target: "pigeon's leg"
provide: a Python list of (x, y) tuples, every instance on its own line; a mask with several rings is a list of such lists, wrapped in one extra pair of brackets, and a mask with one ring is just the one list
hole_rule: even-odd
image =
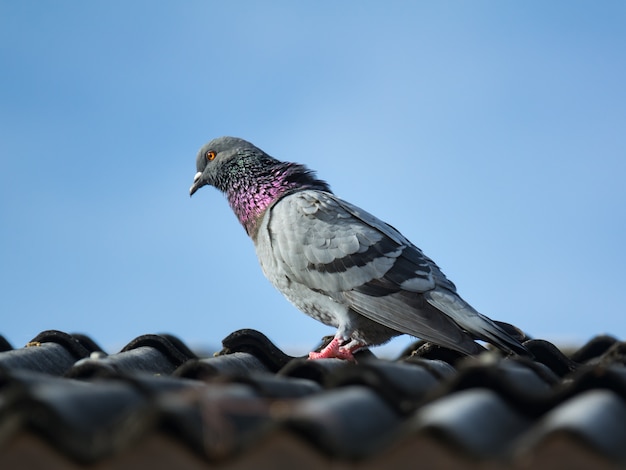
[(339, 337), (335, 337), (331, 342), (318, 353), (314, 352), (309, 353), (309, 359), (337, 358), (355, 362), (353, 352), (354, 352), (363, 346), (363, 345), (353, 340), (344, 346), (345, 340), (343, 340)]

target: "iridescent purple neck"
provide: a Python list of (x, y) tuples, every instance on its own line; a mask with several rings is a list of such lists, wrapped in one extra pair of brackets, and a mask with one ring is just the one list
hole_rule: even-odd
[(270, 206), (286, 194), (297, 190), (310, 189), (318, 189), (330, 192), (328, 185), (324, 182), (315, 178), (310, 171), (301, 165), (290, 163), (280, 163), (262, 172), (257, 172), (253, 175), (241, 175), (230, 182), (229, 186), (225, 192), (230, 205), (236, 216), (245, 229), (249, 236), (255, 239), (262, 216)]

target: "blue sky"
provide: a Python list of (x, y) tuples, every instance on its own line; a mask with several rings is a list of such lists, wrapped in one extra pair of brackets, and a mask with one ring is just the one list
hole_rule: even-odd
[[(434, 2), (404, 1), (288, 2), (0, 1), (0, 159), (0, 334), (19, 347), (46, 328), (88, 334), (112, 353), (141, 333), (170, 332), (192, 345), (213, 347), (239, 327), (260, 329), (282, 348), (302, 355), (333, 330), (298, 312), (263, 278), (250, 242), (219, 192), (207, 187), (189, 199), (197, 148), (214, 137), (230, 134), (248, 139), (277, 158), (305, 163), (330, 183), (336, 193), (395, 226), (439, 264), (465, 299), (488, 316), (518, 325), (532, 335), (561, 343), (581, 344), (595, 334), (608, 333), (625, 339), (626, 141), (626, 4), (618, 1)], [(393, 341), (390, 351), (411, 341), (407, 337)]]

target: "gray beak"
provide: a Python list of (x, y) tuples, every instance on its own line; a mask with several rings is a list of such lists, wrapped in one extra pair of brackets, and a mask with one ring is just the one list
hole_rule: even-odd
[(200, 179), (202, 175), (202, 173), (201, 172), (197, 172), (194, 176), (193, 184), (190, 188), (189, 192), (191, 197), (203, 184), (200, 183)]

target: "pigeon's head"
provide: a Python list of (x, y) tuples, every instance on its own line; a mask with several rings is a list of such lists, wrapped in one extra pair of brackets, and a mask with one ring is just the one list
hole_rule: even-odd
[(274, 160), (252, 144), (240, 138), (226, 136), (217, 138), (207, 143), (199, 150), (196, 160), (197, 172), (194, 177), (193, 183), (190, 189), (190, 196), (203, 186), (210, 185), (224, 191), (228, 180), (231, 176), (236, 174), (254, 162), (266, 159)]

